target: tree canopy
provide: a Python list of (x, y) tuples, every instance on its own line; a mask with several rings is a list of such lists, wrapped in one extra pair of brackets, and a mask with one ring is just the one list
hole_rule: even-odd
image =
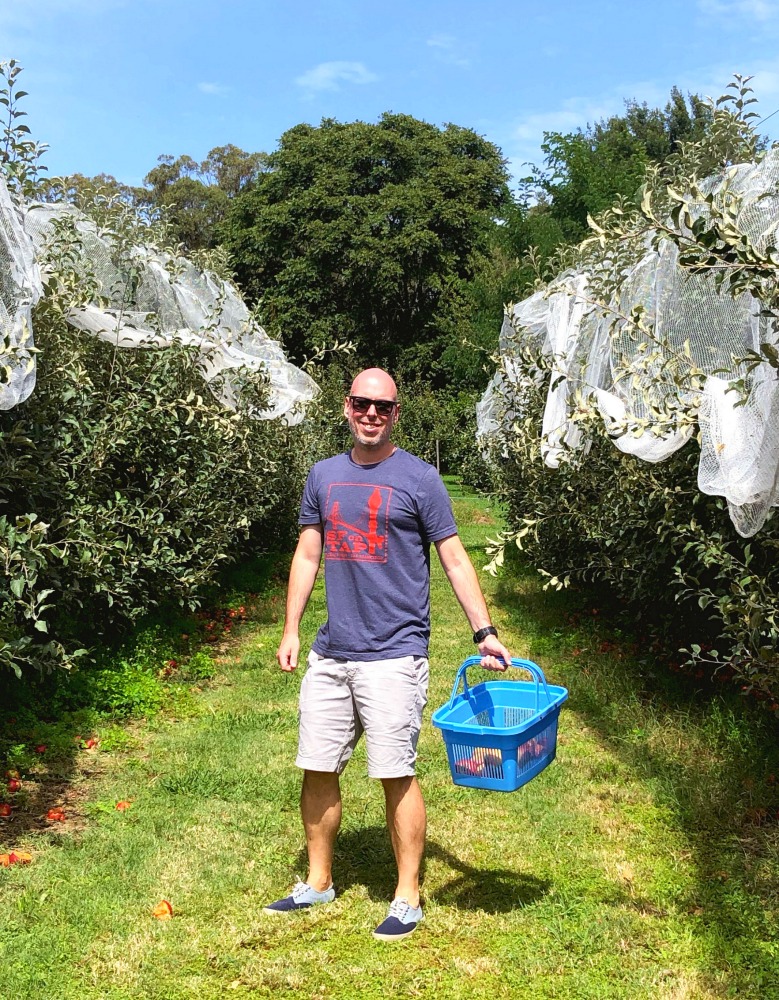
[(218, 226), (224, 218), (230, 200), (251, 185), (267, 166), (267, 156), (263, 153), (248, 153), (233, 144), (228, 144), (211, 150), (201, 164), (188, 155), (178, 156), (163, 155), (158, 158), (158, 164), (143, 178), (146, 188), (140, 191), (138, 201), (164, 212), (176, 238), (190, 250), (212, 248), (218, 244)]
[(542, 147), (545, 159), (543, 168), (536, 168), (520, 187), (517, 208), (512, 221), (513, 242), (517, 252), (522, 253), (530, 246), (539, 246), (542, 257), (548, 256), (558, 244), (579, 242), (587, 233), (587, 218), (608, 209), (619, 197), (636, 198), (649, 165), (665, 163), (678, 152), (682, 143), (700, 140), (711, 121), (712, 108), (696, 95), (685, 96), (675, 86), (664, 108), (650, 108), (633, 100), (625, 101), (625, 115), (612, 117), (571, 133), (545, 132)]
[(509, 202), (505, 164), (498, 149), (473, 131), (450, 124), (442, 129), (407, 115), (385, 113), (376, 124), (323, 120), (320, 126), (298, 125), (282, 135), (278, 150), (268, 157), (269, 170), (233, 199), (223, 232), (240, 285), (251, 300), (261, 303), (261, 318), (268, 329), (279, 335), (295, 358), (332, 341), (352, 340), (361, 357), (397, 366), (422, 355), (426, 366), (443, 347), (434, 345), (449, 331), (462, 304), (462, 283), (472, 276), (496, 217)]

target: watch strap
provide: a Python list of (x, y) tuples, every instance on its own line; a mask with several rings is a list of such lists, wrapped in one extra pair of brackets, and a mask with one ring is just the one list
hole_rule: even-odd
[(473, 642), (478, 645), (489, 635), (492, 635), (498, 638), (498, 631), (493, 625), (489, 625), (480, 629), (473, 634)]

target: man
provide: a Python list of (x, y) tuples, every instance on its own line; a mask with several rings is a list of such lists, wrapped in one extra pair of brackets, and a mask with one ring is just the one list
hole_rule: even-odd
[(300, 511), (301, 534), (290, 569), (284, 633), (276, 656), (283, 671), (295, 670), (300, 647), (299, 624), (315, 582), (323, 551), (328, 616), (313, 645), (301, 687), (298, 765), (304, 772), (300, 804), (309, 858), (308, 878), (294, 887), (292, 894), (269, 905), (264, 912), (285, 913), (329, 902), (336, 896), (332, 883), (333, 849), (342, 814), (339, 777), (363, 731), (366, 736), (369, 776), (380, 779), (385, 793), (387, 822), (398, 870), (398, 882), (388, 916), (373, 933), (378, 940), (398, 940), (411, 934), (423, 917), (419, 896), (419, 874), (425, 841), (426, 811), (415, 773), (416, 749), (428, 687), (429, 593), (429, 544), (434, 543), (446, 574), (472, 628), (484, 668), (503, 670), (510, 657), (491, 622), (475, 571), (458, 536), (448, 495), (435, 468), (392, 444), (391, 433), (400, 413), (395, 383), (385, 371), (373, 367), (355, 377), (343, 409), (354, 441), (350, 451), (316, 464), (309, 473)]

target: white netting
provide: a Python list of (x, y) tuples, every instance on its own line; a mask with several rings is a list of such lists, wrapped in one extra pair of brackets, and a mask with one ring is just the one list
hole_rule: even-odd
[[(548, 392), (542, 427), (542, 454), (546, 464), (556, 468), (568, 450), (586, 445), (576, 413), (594, 403), (616, 448), (644, 460), (659, 463), (685, 444), (697, 429), (694, 415), (697, 409), (701, 444), (698, 483), (704, 493), (726, 497), (736, 531), (748, 538), (761, 528), (771, 508), (779, 503), (779, 378), (766, 360), (749, 373), (744, 357), (750, 352), (759, 352), (761, 344), (779, 345), (776, 322), (762, 314), (761, 303), (747, 292), (736, 298), (717, 288), (712, 273), (692, 274), (679, 266), (677, 246), (665, 239), (625, 274), (608, 309), (596, 308), (589, 298), (587, 274), (566, 273), (513, 308), (511, 319), (506, 316), (501, 333), (502, 371), (494, 377), (476, 411), (479, 434), (488, 439), (510, 431), (518, 416), (512, 408), (527, 367), (516, 365), (519, 353), (540, 352), (548, 359)], [(776, 243), (779, 231), (779, 150), (773, 149), (759, 163), (734, 166), (722, 177), (707, 181), (703, 189), (714, 194), (715, 204), (737, 206), (737, 225), (761, 254)], [(642, 306), (644, 323), (655, 332), (650, 344), (642, 342), (629, 318), (636, 307)], [(700, 201), (694, 213), (705, 216), (709, 206)]]
[[(68, 205), (33, 203), (23, 209), (23, 226), (0, 177), (0, 270), (3, 292), (0, 320), (3, 330), (12, 329), (12, 347), (16, 347), (24, 330), (31, 337), (30, 310), (41, 291), (35, 256), (44, 261), (59, 224), (74, 226), (77, 232), (78, 269), (88, 279), (96, 278), (99, 291), (90, 305), (72, 311), (67, 318), (72, 326), (123, 348), (166, 347), (176, 342), (198, 348), (200, 368), (214, 395), (226, 406), (236, 408), (247, 373), (259, 373), (268, 383), (269, 401), (266, 407), (249, 409), (256, 419), (282, 418), (290, 426), (303, 420), (304, 405), (316, 397), (319, 388), (308, 375), (287, 361), (279, 344), (270, 338), (253, 318), (235, 287), (183, 258), (175, 258), (140, 245), (124, 249), (120, 255), (111, 236), (100, 232), (95, 224)], [(0, 408), (10, 408), (27, 397), (35, 385), (35, 367), (23, 356), (16, 361), (10, 390), (0, 384)]]
[(42, 294), (42, 284), (31, 239), (24, 231), (21, 220), (3, 180), (0, 175), (0, 410), (8, 410), (25, 400), (33, 390), (35, 383), (35, 355), (28, 350), (33, 347), (31, 310)]

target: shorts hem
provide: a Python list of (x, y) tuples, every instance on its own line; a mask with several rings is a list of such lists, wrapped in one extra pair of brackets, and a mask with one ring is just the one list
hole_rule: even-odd
[(313, 771), (328, 773), (341, 774), (345, 769), (349, 759), (334, 762), (330, 761), (313, 760), (308, 758), (297, 757), (295, 764), (299, 769)]
[(378, 780), (408, 777), (416, 777), (416, 773), (415, 769), (410, 770), (405, 768), (401, 773), (380, 773), (382, 774), (372, 773), (369, 768), (368, 773), (369, 778)]

